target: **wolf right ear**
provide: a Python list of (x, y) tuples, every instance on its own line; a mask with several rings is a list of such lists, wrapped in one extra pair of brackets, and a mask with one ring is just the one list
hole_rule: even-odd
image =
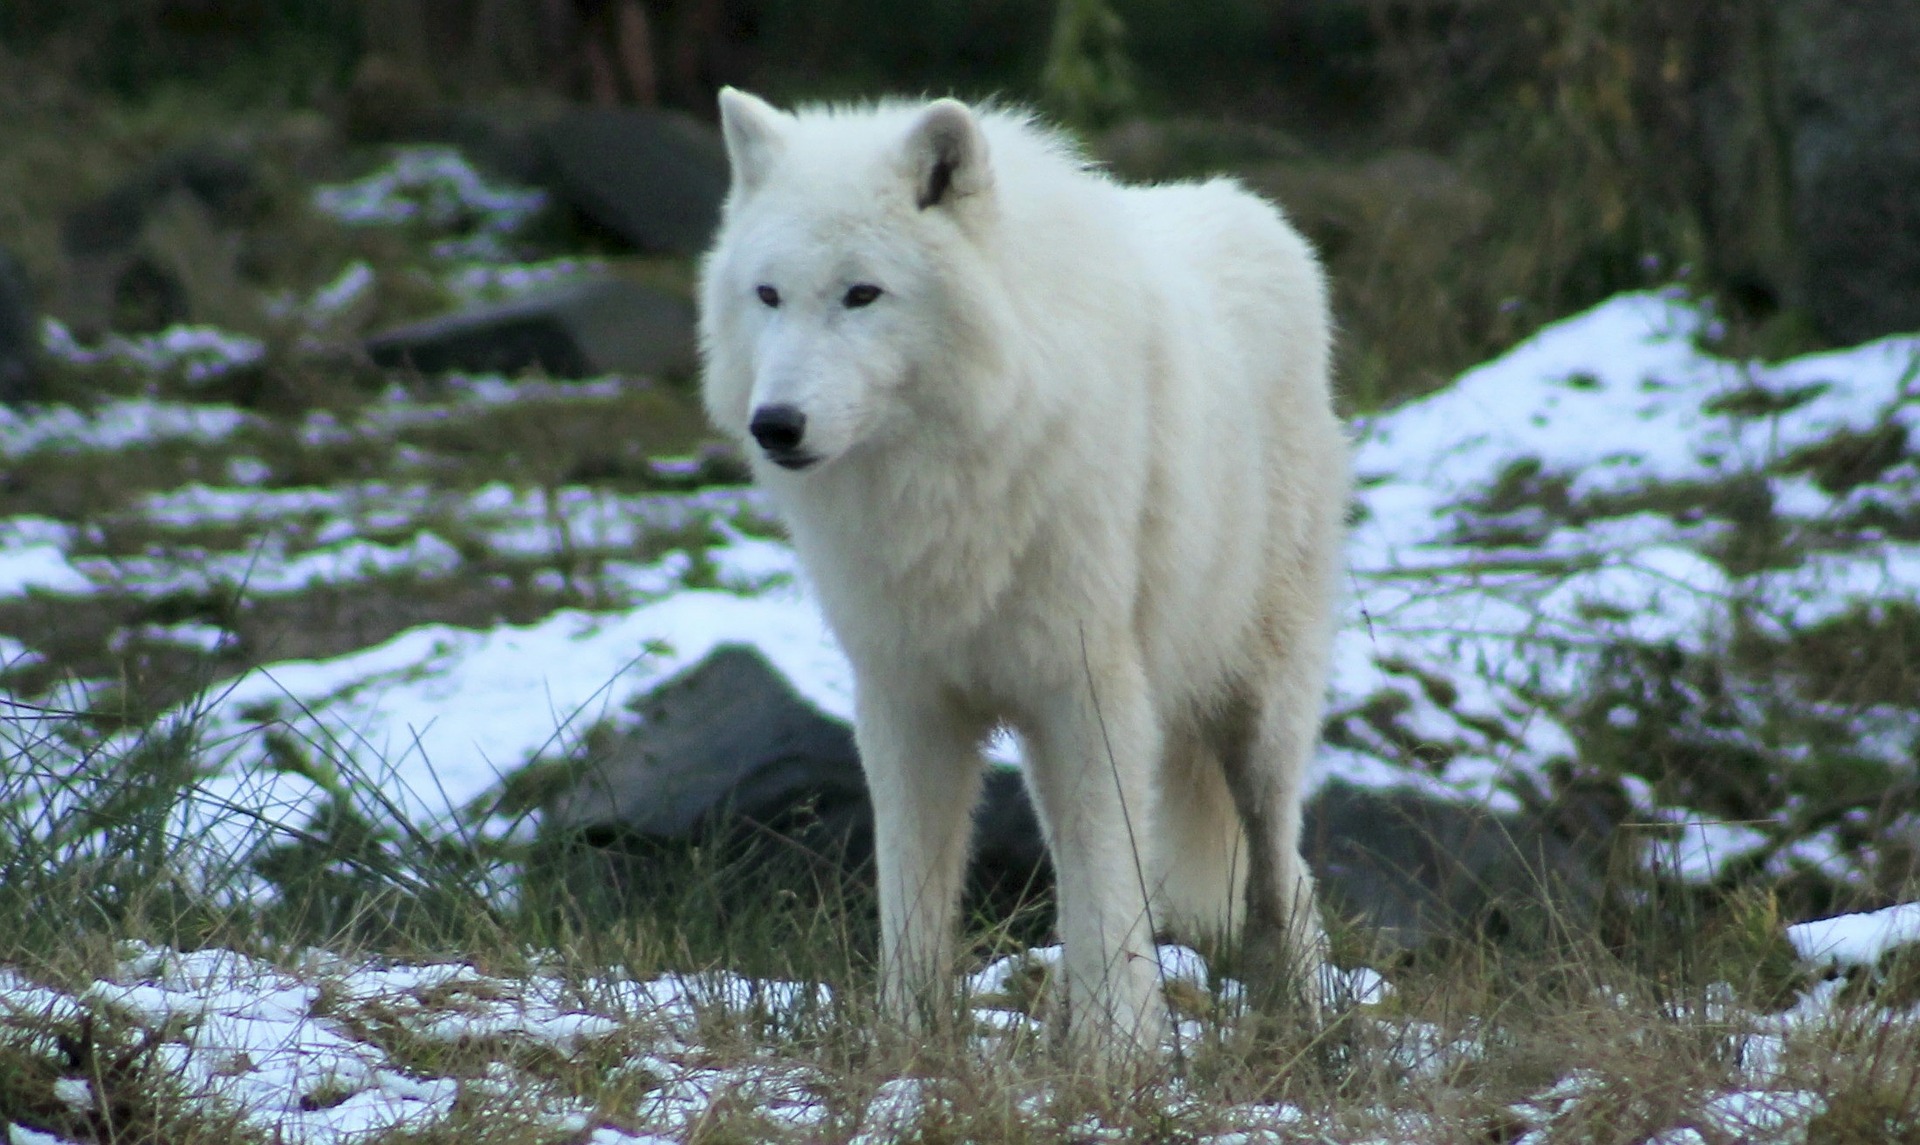
[(918, 118), (907, 137), (905, 154), (909, 171), (914, 181), (917, 207), (923, 210), (986, 190), (991, 181), (986, 142), (972, 110), (965, 104), (951, 98), (933, 101)]
[(739, 188), (751, 190), (762, 182), (785, 144), (783, 122), (788, 117), (756, 96), (731, 87), (722, 87), (718, 96), (722, 130), (734, 183)]

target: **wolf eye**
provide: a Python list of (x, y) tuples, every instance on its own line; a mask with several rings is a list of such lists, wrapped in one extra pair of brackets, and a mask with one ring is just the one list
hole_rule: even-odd
[(763, 284), (756, 287), (756, 293), (759, 299), (769, 308), (777, 308), (780, 303), (780, 296), (777, 290), (770, 285)]
[(871, 284), (856, 284), (848, 289), (843, 299), (844, 306), (848, 308), (858, 308), (867, 306), (877, 299), (882, 292), (880, 288)]

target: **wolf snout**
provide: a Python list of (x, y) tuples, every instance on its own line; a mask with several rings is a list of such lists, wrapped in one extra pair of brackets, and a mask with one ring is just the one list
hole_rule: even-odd
[(749, 432), (769, 458), (783, 467), (796, 470), (805, 468), (818, 459), (800, 449), (805, 436), (806, 416), (799, 408), (789, 404), (776, 404), (758, 407), (754, 412), (749, 425)]

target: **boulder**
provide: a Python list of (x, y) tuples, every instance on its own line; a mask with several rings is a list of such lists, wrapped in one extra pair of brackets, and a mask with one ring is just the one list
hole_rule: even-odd
[(178, 191), (186, 194), (207, 210), (218, 224), (232, 226), (246, 222), (260, 203), (261, 186), (251, 160), (242, 153), (217, 144), (205, 143), (170, 152), (123, 180), (107, 193), (70, 210), (61, 225), (62, 243), (69, 253), (88, 254), (127, 249), (136, 245), (153, 211)]
[(442, 102), (433, 92), (430, 77), (395, 60), (369, 55), (357, 69), (339, 107), (339, 131), (350, 142), (384, 144), (439, 144), (454, 147), (486, 174), (523, 187), (548, 183), (550, 174), (543, 132), (553, 117), (550, 109), (541, 103), (493, 100), (468, 104)]
[(652, 692), (639, 704), (640, 723), (591, 758), (577, 785), (560, 795), (549, 809), (548, 827), (564, 831), (614, 827), (659, 840), (696, 839), (733, 819), (768, 825), (787, 821), (802, 804), (812, 805), (809, 842), (818, 850), (868, 831), (865, 789), (851, 730), (809, 705), (754, 648), (724, 645), (698, 664)]
[(1554, 829), (1555, 817), (1497, 815), (1473, 804), (1435, 799), (1411, 789), (1371, 789), (1331, 781), (1308, 803), (1303, 828), (1303, 851), (1314, 871), (1325, 911), (1359, 922), (1383, 950), (1415, 951), (1445, 939), (1475, 935), (1522, 941), (1540, 940), (1555, 921), (1576, 926), (1592, 919), (1604, 893), (1599, 876), (1602, 849)]
[(1800, 246), (1804, 303), (1824, 333), (1844, 344), (1920, 329), (1920, 77), (1920, 7), (1909, 0), (1775, 0), (1791, 120), (1792, 209)]
[(1717, 274), (1740, 294), (1803, 310), (1826, 338), (1846, 345), (1889, 334), (1920, 330), (1920, 153), (1920, 89), (1913, 62), (1920, 58), (1920, 7), (1907, 0), (1768, 0), (1764, 3), (1719, 6), (1704, 24), (1699, 87), (1692, 106), (1705, 181), (1701, 195)]
[(509, 302), (490, 305), (384, 331), (368, 339), (364, 347), (374, 363), (431, 373), (449, 371), (510, 374), (536, 368), (554, 377), (579, 378), (608, 374), (653, 375), (691, 372), (696, 360), (693, 305), (682, 297), (616, 277), (599, 277), (556, 287)]
[(31, 400), (38, 395), (39, 322), (24, 270), (10, 252), (0, 248), (0, 404)]
[(720, 206), (730, 179), (724, 148), (714, 130), (682, 114), (638, 109), (582, 108), (562, 115), (539, 128), (536, 136), (545, 158), (545, 188), (585, 220), (646, 254), (695, 255), (705, 251), (718, 224)]
[(705, 251), (716, 228), (729, 177), (724, 147), (714, 129), (682, 113), (635, 108), (583, 107), (551, 115), (528, 108), (449, 105), (433, 101), (406, 72), (386, 63), (370, 62), (357, 74), (348, 101), (346, 131), (354, 138), (393, 142), (450, 144), (492, 173), (516, 183), (539, 186), (588, 227), (639, 253), (690, 256)]
[(1052, 872), (1046, 849), (1045, 838), (1021, 772), (1003, 765), (988, 767), (980, 802), (975, 811), (970, 880), (976, 908), (999, 920), (1052, 886)]
[(62, 221), (61, 234), (65, 262), (57, 311), (80, 338), (90, 341), (112, 329), (144, 332), (182, 321), (230, 322), (250, 305), (237, 288), (239, 245), (235, 231), (253, 218), (263, 202), (263, 190), (251, 157), (222, 145), (208, 142), (169, 153), (126, 178), (106, 194), (72, 209)]

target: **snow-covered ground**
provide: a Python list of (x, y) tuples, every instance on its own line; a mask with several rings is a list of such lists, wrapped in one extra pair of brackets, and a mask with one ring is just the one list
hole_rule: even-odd
[[(1364, 513), (1351, 538), (1356, 607), (1336, 650), (1335, 707), (1353, 707), (1389, 689), (1411, 702), (1403, 726), (1454, 751), (1434, 780), (1497, 802), (1554, 758), (1574, 754), (1567, 732), (1526, 693), (1571, 694), (1594, 648), (1625, 640), (1704, 648), (1722, 643), (1736, 617), (1778, 629), (1807, 626), (1857, 607), (1920, 597), (1920, 545), (1858, 525), (1845, 552), (1823, 547), (1820, 528), (1846, 529), (1873, 504), (1911, 506), (1920, 495), (1920, 455), (1910, 454), (1865, 484), (1835, 493), (1784, 462), (1842, 432), (1920, 428), (1920, 338), (1902, 338), (1768, 366), (1713, 358), (1696, 346), (1708, 319), (1678, 295), (1625, 295), (1552, 326), (1430, 398), (1387, 412), (1364, 426), (1356, 464)], [(1792, 564), (1738, 575), (1709, 555), (1737, 524), (1699, 511), (1675, 518), (1640, 506), (1640, 498), (1664, 488), (1724, 485), (1740, 478), (1756, 480), (1802, 551)], [(1378, 767), (1386, 753), (1364, 749), (1329, 752), (1326, 773), (1356, 780), (1394, 781)], [(1891, 759), (1911, 760), (1920, 725), (1909, 717), (1874, 745)], [(1438, 705), (1396, 663), (1439, 674), (1459, 691), (1451, 705)], [(1512, 506), (1499, 504), (1502, 485), (1555, 490)], [(1557, 513), (1537, 500), (1562, 502)]]
[[(1778, 633), (1849, 612), (1920, 602), (1920, 544), (1894, 536), (1881, 522), (1920, 503), (1920, 459), (1908, 451), (1862, 482), (1827, 481), (1804, 455), (1839, 435), (1920, 430), (1920, 338), (1894, 339), (1771, 365), (1729, 362), (1698, 348), (1711, 319), (1676, 293), (1627, 294), (1550, 327), (1436, 395), (1371, 418), (1358, 427), (1359, 512), (1351, 541), (1353, 585), (1335, 653), (1330, 735), (1316, 777), (1374, 786), (1404, 785), (1505, 809), (1552, 790), (1551, 769), (1579, 754), (1561, 706), (1608, 648), (1665, 642), (1693, 651), (1724, 645), (1736, 624)], [(399, 574), (432, 580), (461, 574), (459, 543), (527, 561), (590, 553), (606, 611), (557, 611), (527, 626), (412, 628), (378, 645), (322, 661), (267, 664), (190, 705), (209, 720), (209, 807), (286, 810), (325, 798), (310, 778), (265, 770), (267, 735), (285, 733), (378, 779), (399, 804), (431, 824), (481, 802), (506, 774), (574, 740), (595, 722), (631, 719), (628, 701), (727, 642), (756, 644), (825, 713), (849, 714), (850, 676), (782, 544), (764, 540), (766, 511), (750, 492), (724, 489), (636, 495), (575, 486), (540, 492), (498, 484), (457, 492), (386, 482), (294, 490), (239, 483), (156, 490), (127, 511), (128, 520), (183, 536), (211, 526), (245, 529), (246, 548), (90, 555), (85, 527), (30, 517), (0, 520), (0, 598), (107, 591), (155, 597), (224, 585), (258, 597)], [(251, 416), (214, 406), (121, 402), (93, 410), (0, 411), (0, 450), (17, 459), (48, 449), (109, 451), (164, 437), (218, 440)], [(391, 393), (348, 425), (312, 417), (302, 435), (404, 434), (406, 425), (486, 414), (517, 401), (566, 400), (556, 385), (460, 378), (433, 404)], [(1708, 507), (1662, 507), (1658, 491), (1741, 483), (1763, 491), (1793, 556), (1754, 570), (1715, 557), (1742, 526)], [(1628, 783), (1647, 821), (1674, 823), (1677, 870), (1698, 879), (1777, 841), (1765, 825), (1722, 824), (1684, 807), (1659, 806), (1646, 783)], [(1885, 707), (1846, 713), (1860, 752), (1910, 772), (1920, 738), (1920, 709)], [(719, 543), (650, 560), (631, 559), (649, 536), (695, 528)], [(1838, 842), (1797, 839), (1775, 861), (1852, 870)], [(230, 815), (211, 837), (233, 845), (259, 821)], [(183, 355), (206, 355), (209, 338), (157, 338)], [(571, 390), (582, 400), (619, 391), (612, 379)], [(1644, 716), (1626, 707), (1607, 717), (1623, 728)], [(181, 642), (219, 643), (197, 629)], [(1790, 768), (1794, 744), (1775, 753)]]
[[(571, 976), (535, 965), (523, 975), (487, 974), (466, 963), (405, 964), (307, 951), (270, 962), (216, 947), (189, 952), (129, 943), (114, 971), (80, 990), (54, 989), (0, 967), (0, 1037), (74, 1038), (91, 1022), (91, 1037), (116, 1045), (147, 1039), (177, 1090), (210, 1116), (234, 1115), (248, 1132), (293, 1145), (333, 1145), (445, 1121), (459, 1103), (486, 1108), (493, 1102), (535, 1141), (565, 1136), (602, 1145), (682, 1141), (720, 1105), (756, 1116), (768, 1140), (840, 1135), (875, 1143), (903, 1139), (942, 1097), (938, 1079), (908, 1077), (881, 1082), (851, 1118), (827, 1096), (840, 1083), (815, 1066), (773, 1052), (780, 1042), (835, 1020), (835, 998), (826, 986), (745, 978), (731, 973)], [(1861, 1016), (1838, 1008), (1837, 980), (1813, 988), (1791, 1009), (1769, 1017), (1729, 1009), (1715, 1019), (1730, 1060), (1742, 1063), (1730, 1083), (1699, 1093), (1681, 1123), (1651, 1139), (1673, 1145), (1722, 1140), (1799, 1142), (1826, 1104), (1781, 1052), (1790, 1040)], [(1389, 987), (1364, 968), (1340, 983), (1410, 1078), (1441, 1076), (1484, 1048), (1391, 1013)], [(1045, 1024), (1012, 984), (1028, 969), (1058, 961), (1058, 947), (1000, 959), (968, 979), (976, 1048), (990, 1054), (1044, 1038)], [(1198, 1139), (1215, 1144), (1315, 1139), (1332, 1113), (1272, 1101), (1198, 1110), (1178, 1072), (1159, 1097), (1171, 1118), (1222, 1127)], [(1160, 949), (1170, 997), (1184, 987), (1186, 1018), (1165, 1043), (1169, 1061), (1190, 1052), (1239, 1018), (1241, 990), (1185, 947)], [(1543, 1143), (1590, 1115), (1582, 1105), (1617, 1100), (1603, 1072), (1575, 1069), (1512, 1108), (1526, 1143)], [(572, 1060), (612, 1062), (606, 1072), (633, 1085), (633, 1105), (612, 1117), (537, 1068), (542, 1048)], [(1917, 905), (1827, 921), (1826, 932), (1846, 932), (1855, 951), (1914, 941)], [(1399, 1131), (1382, 1140), (1445, 1140), (1450, 1128), (1427, 1115), (1382, 1109), (1360, 1113)], [(702, 1044), (711, 1025), (766, 1031), (764, 1052), (723, 1060)], [(94, 1107), (98, 1080), (75, 1068), (52, 1089), (78, 1111)], [(1042, 1124), (1052, 1093), (1042, 1084), (1019, 1098), (1024, 1112)], [(58, 1137), (13, 1125), (10, 1145), (41, 1145)], [(1871, 1021), (1920, 1024), (1917, 1008)], [(1095, 1122), (1084, 1127), (1086, 1140), (1109, 1140), (1113, 1133)], [(460, 1069), (447, 1066), (458, 1046), (469, 1051)]]

